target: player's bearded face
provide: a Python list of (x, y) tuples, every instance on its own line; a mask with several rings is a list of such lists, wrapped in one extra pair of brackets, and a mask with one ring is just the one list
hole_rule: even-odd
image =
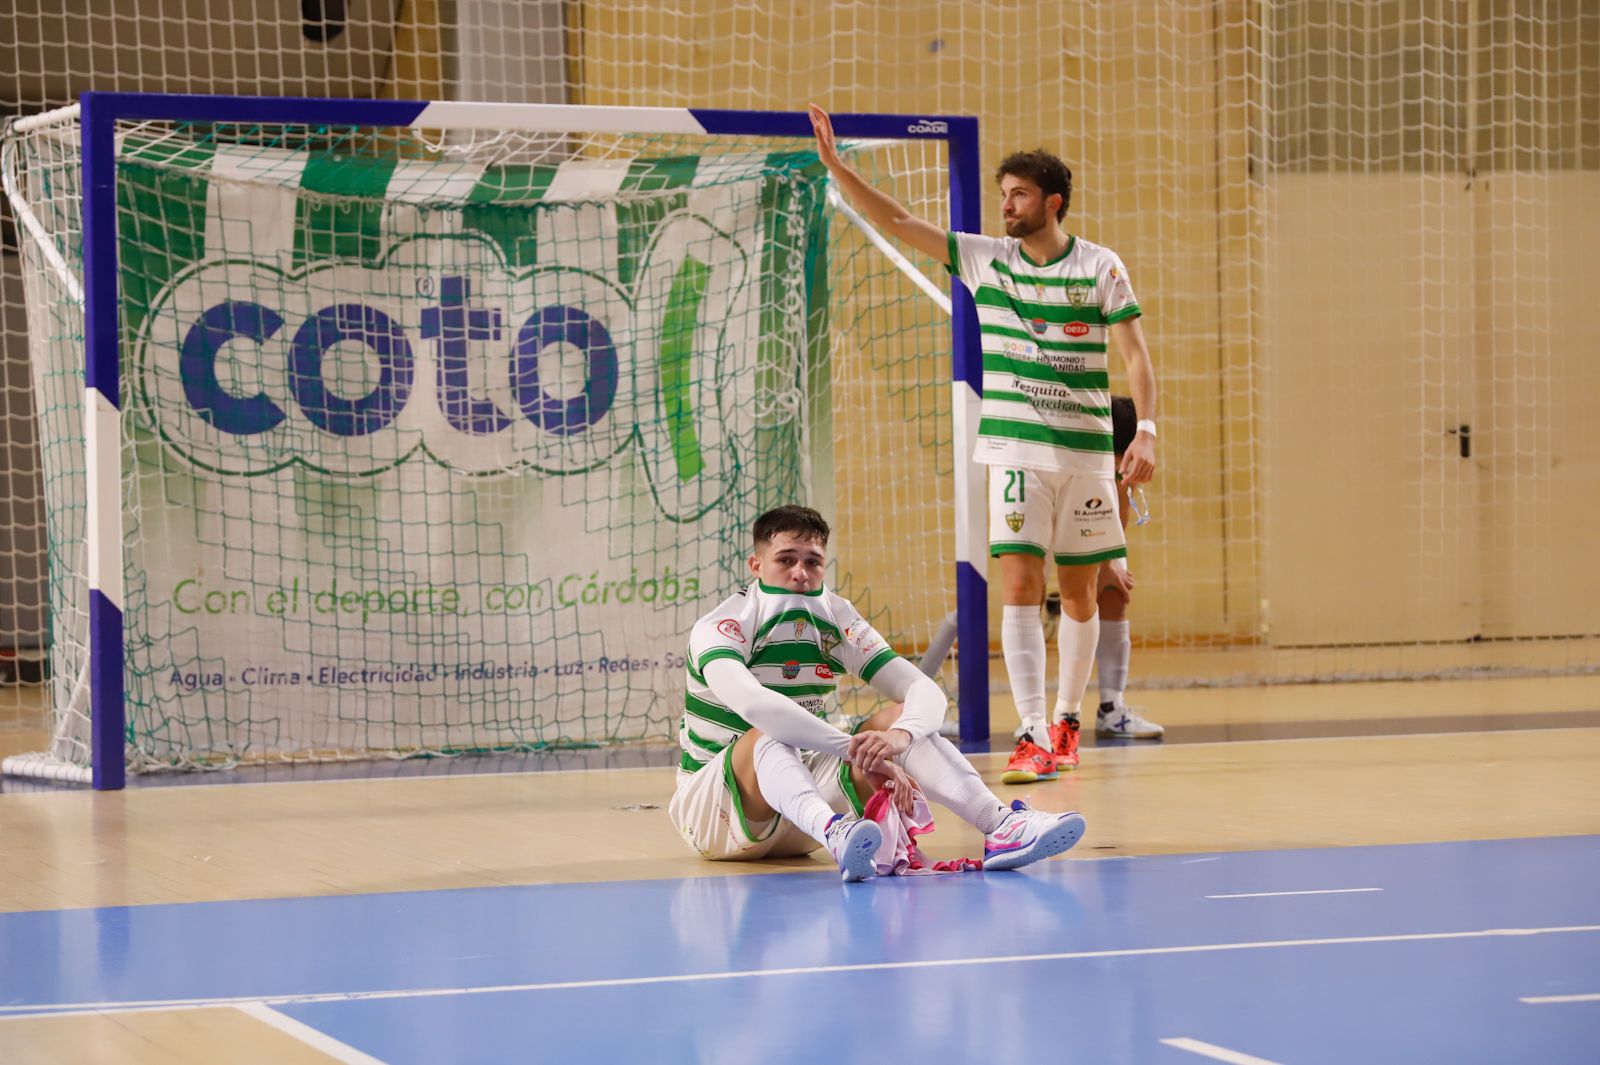
[(1003, 198), (1002, 211), (1007, 235), (1016, 239), (1024, 239), (1047, 225), (1051, 217), (1046, 209), (1045, 198), (1038, 187), (1031, 182), (1007, 175), (1002, 181), (1001, 188)]
[(749, 562), (752, 571), (764, 585), (802, 592), (812, 592), (822, 587), (826, 562), (824, 545), (813, 539), (806, 539), (792, 533), (778, 532), (770, 541), (758, 545)]

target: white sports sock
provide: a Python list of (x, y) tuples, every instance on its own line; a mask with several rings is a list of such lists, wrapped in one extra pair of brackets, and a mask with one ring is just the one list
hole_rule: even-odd
[(1099, 634), (1099, 617), (1097, 613), (1085, 622), (1076, 621), (1064, 613), (1061, 619), (1058, 637), (1060, 656), (1059, 682), (1054, 717), (1058, 722), (1070, 716), (1076, 716), (1094, 664)]
[(900, 759), (907, 772), (923, 789), (926, 794), (986, 834), (996, 829), (1010, 809), (985, 785), (975, 768), (950, 741), (935, 733), (913, 743)]
[(754, 766), (762, 797), (781, 815), (820, 843), (825, 843), (826, 827), (835, 814), (818, 790), (811, 772), (801, 760), (796, 749), (763, 735), (756, 742), (753, 754)]
[(1048, 743), (1045, 721), (1045, 644), (1039, 607), (1006, 605), (1003, 609), (1002, 648), (1013, 696), (1022, 725), (1031, 732), (1035, 743)]
[(1128, 619), (1117, 621), (1101, 620), (1096, 655), (1100, 700), (1101, 704), (1120, 702), (1126, 687), (1131, 655), (1131, 642)]

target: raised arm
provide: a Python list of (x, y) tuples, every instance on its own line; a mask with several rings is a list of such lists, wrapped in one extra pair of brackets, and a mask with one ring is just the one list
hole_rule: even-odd
[(827, 168), (847, 200), (876, 226), (906, 244), (948, 265), (949, 247), (946, 230), (912, 214), (900, 203), (865, 180), (838, 155), (831, 119), (819, 106), (811, 104), (809, 111), (818, 146), (818, 158)]
[(797, 748), (820, 751), (845, 759), (849, 758), (849, 735), (812, 714), (790, 698), (763, 686), (742, 662), (724, 657), (707, 662), (703, 671), (707, 684), (720, 700), (754, 728), (780, 742)]
[[(1157, 391), (1155, 371), (1138, 316), (1110, 325), (1111, 336), (1124, 359), (1137, 418), (1141, 421), (1154, 421), (1157, 416)], [(1126, 450), (1119, 471), (1128, 486), (1133, 487), (1150, 481), (1156, 469), (1154, 433), (1141, 429)]]

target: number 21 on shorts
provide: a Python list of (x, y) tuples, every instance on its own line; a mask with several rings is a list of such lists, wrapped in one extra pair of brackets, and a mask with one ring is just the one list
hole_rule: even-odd
[(1025, 482), (1024, 471), (1019, 469), (1008, 469), (1003, 471), (1005, 476), (1005, 481), (1003, 489), (1003, 501), (1009, 503), (1025, 503)]

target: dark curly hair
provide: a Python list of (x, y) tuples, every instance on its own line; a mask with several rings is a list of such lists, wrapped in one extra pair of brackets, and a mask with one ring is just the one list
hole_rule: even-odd
[(1062, 198), (1056, 217), (1058, 223), (1067, 212), (1072, 190), (1072, 173), (1061, 159), (1041, 148), (1030, 151), (1015, 152), (1003, 159), (996, 171), (995, 178), (997, 182), (1008, 175), (1027, 180), (1038, 186), (1045, 197), (1058, 193)]

